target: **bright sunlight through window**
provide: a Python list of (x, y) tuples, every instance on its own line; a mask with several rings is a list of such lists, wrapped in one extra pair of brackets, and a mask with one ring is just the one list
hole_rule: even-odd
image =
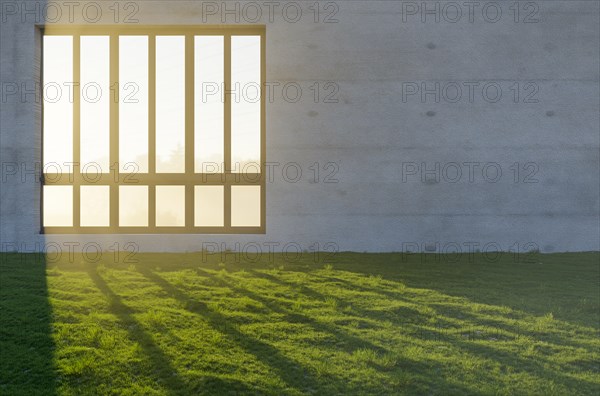
[(42, 211), (43, 233), (265, 233), (265, 103), (262, 99), (265, 79), (265, 27), (147, 26), (124, 27), (107, 26), (65, 27), (55, 26), (45, 28), (43, 42), (43, 168)]

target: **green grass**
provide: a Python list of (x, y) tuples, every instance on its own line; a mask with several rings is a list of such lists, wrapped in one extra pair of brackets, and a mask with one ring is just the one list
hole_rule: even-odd
[(281, 254), (254, 262), (236, 263), (232, 254), (224, 264), (216, 254), (206, 260), (199, 254), (138, 254), (136, 263), (112, 263), (112, 254), (95, 264), (86, 263), (79, 257), (48, 264), (38, 255), (5, 254), (0, 256), (0, 395), (60, 394), (65, 395), (111, 394), (118, 395), (228, 395), (243, 394), (302, 395), (475, 394), (498, 395), (594, 395), (600, 389), (599, 318), (599, 253), (513, 256), (505, 253), (494, 263), (479, 254), (471, 257), (420, 255), (343, 253), (331, 256), (307, 254), (296, 262), (286, 262)]

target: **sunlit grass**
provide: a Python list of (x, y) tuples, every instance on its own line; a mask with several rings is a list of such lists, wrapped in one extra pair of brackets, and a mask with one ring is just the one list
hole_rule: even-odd
[(561, 395), (594, 394), (600, 386), (598, 253), (542, 255), (517, 260), (508, 254), (492, 264), (479, 256), (454, 262), (393, 254), (366, 255), (349, 253), (314, 261), (312, 254), (292, 264), (276, 254), (274, 260), (239, 264), (215, 255), (204, 259), (201, 254), (138, 254), (136, 263), (113, 263), (111, 254), (97, 264), (85, 263), (79, 256), (72, 262), (45, 263), (36, 256), (9, 254), (2, 256), (0, 292), (2, 309), (0, 383), (0, 394), (212, 394), (516, 394)]

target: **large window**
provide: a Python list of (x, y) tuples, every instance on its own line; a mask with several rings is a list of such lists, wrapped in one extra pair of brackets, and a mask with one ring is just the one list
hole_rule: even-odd
[(42, 223), (44, 233), (265, 233), (265, 103), (263, 97), (265, 74), (265, 27), (131, 26), (62, 27), (47, 27), (43, 33), (43, 154)]

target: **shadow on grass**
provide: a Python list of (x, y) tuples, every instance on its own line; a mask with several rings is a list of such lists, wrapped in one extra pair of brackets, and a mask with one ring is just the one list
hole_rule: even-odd
[[(260, 295), (246, 288), (238, 287), (231, 282), (227, 281), (201, 269), (196, 269), (197, 273), (205, 277), (209, 277), (222, 286), (226, 287), (234, 292), (247, 297), (262, 304), (273, 312), (283, 315), (283, 320), (290, 322), (302, 323), (311, 327), (316, 331), (322, 333), (327, 333), (343, 343), (346, 347), (347, 352), (351, 352), (357, 349), (369, 349), (381, 354), (385, 353), (389, 351), (368, 341), (352, 335), (342, 330), (340, 327), (322, 322), (303, 314), (297, 313), (285, 308), (275, 300)], [(306, 287), (301, 287), (302, 293), (318, 301), (325, 301), (325, 296)], [(281, 284), (286, 284), (282, 280)]]
[[(233, 324), (229, 326), (231, 319), (211, 309), (207, 304), (192, 297), (159, 275), (146, 268), (137, 268), (140, 273), (158, 285), (172, 297), (177, 300), (190, 312), (201, 316), (215, 329), (219, 331), (233, 341), (246, 352), (251, 354), (270, 367), (289, 388), (302, 393), (313, 393), (315, 389), (332, 391), (336, 394), (393, 394), (397, 392), (402, 395), (405, 391), (386, 388), (383, 384), (375, 389), (362, 389), (361, 384), (351, 383), (347, 379), (324, 373), (317, 374), (312, 369), (286, 356), (277, 347), (242, 332)], [(347, 333), (341, 328), (332, 324), (322, 323), (305, 315), (295, 313), (277, 303), (245, 288), (238, 287), (199, 268), (194, 269), (198, 275), (209, 278), (219, 286), (227, 288), (230, 292), (249, 298), (262, 304), (270, 310), (283, 316), (281, 321), (307, 324), (319, 332), (326, 333), (343, 343), (343, 347), (336, 344), (329, 353), (337, 353), (343, 349), (349, 352), (366, 349), (380, 353), (387, 353), (386, 348), (374, 345), (369, 341)], [(416, 382), (411, 394), (424, 394), (440, 392), (449, 392), (455, 394), (466, 394), (473, 393), (473, 389), (439, 378), (433, 378), (427, 374), (433, 370), (439, 373), (443, 368), (442, 364), (400, 358), (396, 363), (396, 368), (410, 374)], [(324, 296), (313, 290), (310, 298), (321, 300)], [(228, 392), (229, 388), (222, 388), (220, 393)], [(384, 371), (389, 368), (375, 368)], [(273, 393), (272, 388), (267, 393)]]
[[(173, 260), (168, 256), (152, 256), (135, 270), (144, 276), (137, 278), (160, 288), (159, 298), (171, 297), (234, 344), (235, 349), (253, 356), (268, 368), (268, 374), (279, 379), (274, 387), (260, 387), (241, 373), (238, 380), (211, 371), (201, 375), (178, 363), (167, 345), (164, 350), (161, 334), (152, 333), (136, 315), (141, 314), (120, 290), (124, 287), (90, 265), (84, 270), (110, 303), (109, 311), (127, 331), (127, 338), (141, 347), (143, 361), (152, 372), (131, 372), (132, 377), (148, 374), (168, 394), (255, 394), (310, 393), (316, 389), (322, 394), (387, 394), (406, 391), (410, 394), (477, 394), (477, 381), (496, 384), (495, 373), (470, 368), (465, 375), (451, 370), (458, 362), (403, 352), (399, 347), (416, 345), (435, 354), (439, 346), (450, 347), (453, 354), (476, 362), (491, 361), (502, 371), (498, 386), (511, 384), (509, 376), (518, 375), (545, 386), (547, 391), (571, 389), (573, 394), (592, 394), (597, 387), (597, 354), (593, 353), (593, 333), (597, 327), (578, 329), (576, 324), (594, 324), (597, 287), (597, 271), (589, 263), (599, 255), (580, 255), (568, 262), (560, 255), (542, 256), (542, 264), (503, 262), (487, 267), (471, 263), (421, 265), (413, 260), (404, 262), (395, 255), (344, 254), (334, 263), (335, 269), (325, 271), (315, 266), (290, 265), (276, 273), (260, 270), (271, 267), (257, 264), (249, 268), (227, 264), (227, 271), (219, 272), (220, 264), (202, 266), (210, 270), (198, 269), (195, 263), (187, 266), (226, 290), (226, 299), (205, 292), (203, 283), (171, 283), (164, 267), (181, 270), (194, 257)], [(42, 256), (0, 254), (0, 395), (35, 394), (53, 395), (70, 385), (53, 361), (55, 348), (52, 332), (53, 314), (48, 295), (48, 282), (54, 291), (61, 290)], [(325, 356), (315, 365), (301, 345), (289, 341), (286, 334), (278, 334), (274, 343), (237, 326), (236, 318), (218, 309), (218, 301), (229, 301), (230, 295), (259, 303), (267, 318), (283, 322), (304, 324), (303, 329), (325, 334), (339, 342), (310, 345)], [(327, 356), (340, 353), (339, 362), (351, 357), (355, 349), (385, 353), (392, 351), (393, 365), (359, 354), (356, 361), (366, 365), (361, 370), (376, 369), (380, 377), (369, 385), (350, 381), (342, 371), (319, 369), (329, 363)], [(446, 334), (424, 321), (433, 316), (438, 317), (438, 324), (462, 331), (470, 326), (496, 328), (502, 336), (497, 343), (479, 342), (483, 336), (465, 339), (461, 333)], [(565, 316), (570, 322), (552, 319), (546, 327), (530, 327), (550, 309), (550, 297), (554, 306), (565, 307), (555, 316)], [(306, 300), (308, 307), (325, 305), (327, 310), (349, 307), (330, 322), (323, 321), (320, 315), (304, 309)], [(263, 293), (247, 275), (237, 277), (231, 268), (247, 270), (254, 279), (264, 279), (265, 288), (285, 289), (283, 293)], [(389, 335), (403, 333), (405, 319), (415, 320), (406, 326), (407, 337), (381, 338), (377, 334), (385, 321), (390, 323)], [(522, 321), (530, 326), (523, 334), (533, 340), (516, 343), (512, 340), (520, 331), (515, 321)], [(390, 301), (374, 309), (368, 304), (350, 304), (363, 298)], [(249, 314), (258, 326), (268, 330), (273, 322)], [(364, 328), (362, 319), (375, 323), (374, 328)], [(569, 360), (565, 347), (572, 348), (576, 356)], [(207, 299), (194, 297), (197, 286)], [(156, 271), (146, 268), (153, 263), (163, 268)], [(60, 315), (62, 307), (53, 303), (56, 314)], [(473, 302), (491, 305), (469, 307)], [(399, 387), (386, 390), (385, 383)], [(181, 275), (194, 278), (193, 271)], [(303, 272), (303, 277), (296, 277), (293, 272)], [(78, 265), (71, 265), (75, 271), (82, 271)], [(417, 293), (417, 289), (426, 290), (428, 294)], [(557, 352), (562, 361), (554, 362)], [(514, 349), (527, 347), (531, 352)], [(297, 297), (298, 307), (290, 296)], [(565, 310), (574, 307), (573, 315)], [(329, 307), (328, 299), (336, 303)]]
[[(376, 274), (389, 281), (404, 283), (407, 287), (434, 290), (446, 295), (466, 298), (473, 302), (490, 305), (505, 306), (533, 315), (542, 316), (552, 311), (555, 318), (577, 325), (600, 329), (600, 316), (598, 312), (598, 284), (600, 253), (596, 252), (543, 254), (537, 253), (500, 253), (492, 260), (482, 254), (460, 255), (417, 254), (387, 253), (376, 254), (344, 253), (336, 256), (330, 260), (336, 270), (348, 271), (361, 276)], [(363, 286), (363, 290), (393, 297), (396, 291)], [(345, 283), (338, 277), (330, 277), (330, 281)], [(580, 306), (586, 298), (588, 303)]]
[(513, 352), (504, 350), (468, 340), (461, 340), (455, 337), (447, 338), (445, 334), (433, 330), (429, 330), (436, 334), (434, 338), (449, 342), (467, 352), (473, 355), (483, 358), (490, 358), (490, 357), (508, 367), (511, 367), (513, 371), (527, 373), (540, 379), (549, 384), (560, 384), (566, 389), (577, 389), (577, 393), (572, 394), (597, 394), (598, 384), (581, 378), (576, 378), (569, 374), (554, 369), (548, 368), (547, 362), (542, 361), (539, 357), (524, 358)]
[[(464, 322), (472, 325), (490, 329), (499, 332), (507, 333), (516, 338), (525, 336), (545, 343), (551, 346), (569, 346), (573, 348), (583, 348), (591, 350), (596, 347), (592, 341), (597, 336), (593, 329), (577, 327), (569, 322), (560, 322), (560, 328), (545, 329), (534, 323), (530, 323), (529, 327), (519, 326), (519, 321), (529, 320), (530, 322), (535, 316), (516, 311), (512, 315), (516, 323), (511, 324), (507, 322), (503, 316), (484, 316), (453, 305), (437, 303), (429, 303), (426, 305), (434, 309), (438, 315), (451, 320)], [(575, 332), (587, 336), (586, 341), (579, 340), (575, 340), (572, 336)]]
[[(273, 371), (291, 388), (297, 391), (302, 388), (307, 384), (313, 383), (318, 380), (304, 367), (283, 355), (281, 351), (269, 344), (245, 334), (233, 326), (223, 326), (230, 321), (226, 317), (219, 313), (212, 310), (203, 302), (191, 298), (160, 276), (149, 270), (141, 268), (140, 273), (159, 286), (173, 298), (181, 302), (187, 311), (200, 316), (208, 321), (209, 325), (220, 332), (233, 341), (245, 351), (253, 355), (262, 362), (270, 366)], [(225, 393), (232, 389), (220, 389), (221, 393)]]
[(89, 276), (96, 286), (107, 298), (110, 304), (110, 312), (117, 316), (129, 333), (129, 337), (132, 342), (138, 342), (140, 346), (146, 355), (154, 370), (154, 374), (160, 379), (163, 385), (170, 394), (178, 395), (185, 391), (190, 391), (185, 383), (171, 363), (171, 359), (167, 356), (164, 353), (147, 332), (143, 330), (142, 326), (133, 316), (135, 312), (129, 307), (122, 302), (120, 297), (110, 288), (104, 279), (100, 276), (95, 267), (89, 266), (87, 268)]
[[(553, 369), (548, 367), (551, 358), (545, 359), (541, 356), (537, 355), (530, 358), (521, 357), (513, 351), (508, 351), (468, 340), (461, 339), (460, 334), (450, 337), (431, 329), (427, 329), (431, 339), (448, 343), (463, 350), (472, 356), (477, 356), (483, 359), (493, 359), (513, 371), (526, 373), (548, 384), (557, 384), (564, 389), (573, 389), (578, 388), (592, 394), (597, 383), (583, 379), (561, 372), (560, 368)], [(464, 306), (451, 312), (447, 311), (434, 313), (439, 319), (447, 317), (461, 321), (462, 325), (487, 326), (519, 336), (522, 331), (499, 320), (485, 320), (471, 313)], [(260, 302), (275, 312), (285, 314), (288, 310), (270, 299), (236, 286), (238, 282), (226, 283), (222, 279), (229, 276), (226, 272), (220, 273), (209, 273), (200, 269), (195, 269), (198, 274), (215, 277), (223, 286), (227, 286), (234, 291)], [(524, 335), (533, 337), (537, 340), (544, 338), (543, 344), (549, 349), (567, 346), (591, 350), (595, 346), (591, 343), (582, 344), (571, 341), (567, 333), (556, 334), (550, 333), (545, 337), (542, 329), (540, 333), (530, 330), (526, 330)], [(334, 277), (317, 276), (318, 279), (325, 279), (339, 283), (338, 287), (342, 287), (360, 292), (368, 291), (395, 300), (406, 300), (398, 297), (399, 294), (406, 294), (410, 290), (399, 292), (393, 291), (385, 292), (374, 287), (367, 287)], [(304, 285), (298, 285), (294, 288), (293, 283), (262, 272), (249, 270), (252, 275), (285, 287), (293, 288), (309, 296), (314, 299), (323, 300), (325, 296)], [(584, 359), (577, 363), (593, 371), (597, 371), (591, 360)], [(418, 305), (439, 309), (443, 305), (434, 303), (417, 302)], [(535, 315), (519, 312), (514, 312), (522, 320), (535, 318)], [(328, 326), (327, 330), (319, 327), (319, 331), (329, 331), (337, 337), (341, 334), (335, 330), (336, 326)], [(385, 285), (392, 290), (396, 288), (389, 283), (399, 283), (399, 289), (403, 285), (396, 280), (388, 280)], [(574, 330), (576, 326), (566, 322), (561, 322), (567, 329)], [(360, 311), (368, 316), (374, 315), (366, 311)], [(314, 321), (306, 320), (308, 324), (314, 325)], [(378, 320), (380, 316), (375, 316), (371, 319)], [(594, 336), (588, 333), (589, 338)], [(445, 324), (451, 325), (452, 321)]]
[(46, 274), (46, 264), (44, 256), (39, 254), (8, 254), (0, 254), (0, 394), (9, 395), (13, 394), (32, 395), (39, 394), (56, 395), (57, 377), (56, 368), (53, 362), (53, 356), (55, 345), (51, 335), (52, 312), (48, 297)]

